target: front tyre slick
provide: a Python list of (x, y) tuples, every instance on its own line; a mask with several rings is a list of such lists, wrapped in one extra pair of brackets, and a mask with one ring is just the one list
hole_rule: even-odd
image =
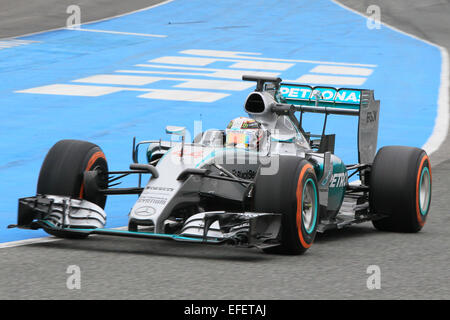
[(319, 197), (317, 179), (313, 167), (308, 161), (291, 156), (280, 156), (279, 169), (277, 173), (273, 175), (262, 175), (260, 170), (256, 178), (254, 200), (254, 209), (258, 212), (263, 212), (280, 213), (282, 217), (280, 241), (279, 246), (263, 250), (268, 253), (280, 253), (294, 255), (302, 254), (308, 250), (313, 243), (319, 221)]
[[(89, 142), (77, 140), (62, 140), (58, 142), (49, 150), (41, 167), (37, 187), (37, 194), (45, 194), (67, 196), (80, 199), (85, 199), (103, 208), (105, 207), (106, 200), (106, 196), (101, 194), (88, 194), (84, 188), (83, 179), (83, 173), (86, 171), (97, 171), (101, 180), (99, 184), (103, 187), (107, 187), (107, 178), (108, 167), (106, 158), (101, 149), (96, 145)], [(76, 239), (85, 238), (89, 235), (83, 233), (69, 232), (62, 230), (43, 229), (48, 233), (57, 237)]]

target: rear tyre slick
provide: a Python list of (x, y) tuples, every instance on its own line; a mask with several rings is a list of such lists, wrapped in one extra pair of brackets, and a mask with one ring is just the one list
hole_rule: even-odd
[(313, 243), (319, 221), (319, 197), (317, 179), (312, 165), (306, 160), (290, 156), (281, 156), (279, 159), (279, 168), (277, 173), (272, 175), (264, 175), (259, 170), (256, 180), (254, 198), (254, 209), (258, 212), (263, 212), (280, 213), (282, 216), (280, 240), (280, 246), (264, 249), (264, 252), (271, 253), (278, 253), (296, 255), (303, 254)]
[[(37, 194), (43, 194), (67, 196), (80, 199), (85, 199), (96, 204), (104, 209), (106, 202), (106, 196), (101, 194), (88, 194), (85, 189), (83, 183), (83, 172), (96, 170), (99, 176), (100, 184), (101, 187), (107, 187), (107, 178), (108, 166), (105, 156), (100, 148), (96, 145), (89, 142), (77, 140), (61, 140), (52, 147), (47, 154), (40, 171), (37, 187)], [(48, 233), (57, 237), (77, 239), (85, 238), (89, 235), (70, 232), (58, 231), (43, 229)]]
[(371, 209), (374, 213), (385, 216), (378, 220), (374, 220), (373, 224), (376, 229), (384, 231), (403, 232), (417, 232), (421, 230), (425, 224), (430, 208), (431, 203), (432, 183), (431, 166), (429, 158), (424, 150), (416, 148), (399, 146), (388, 146), (380, 149), (375, 157), (371, 173), (370, 183), (371, 187), (370, 200)]

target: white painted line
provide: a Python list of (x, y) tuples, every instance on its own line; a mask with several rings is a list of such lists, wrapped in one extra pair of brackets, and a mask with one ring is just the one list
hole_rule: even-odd
[(137, 33), (125, 32), (116, 31), (106, 30), (89, 29), (73, 28), (66, 28), (66, 30), (79, 31), (91, 32), (102, 33), (114, 34), (125, 35), (139, 36), (148, 37), (154, 37), (163, 38), (167, 37), (166, 35), (150, 34)]
[(373, 73), (373, 69), (365, 68), (347, 67), (339, 66), (323, 65), (319, 65), (310, 70), (310, 72), (317, 73), (335, 74), (346, 75), (368, 76), (369, 76)]
[(190, 50), (185, 50), (180, 53), (192, 55), (207, 56), (217, 57), (224, 58), (234, 58), (238, 59), (247, 58), (247, 56), (241, 56), (244, 55), (261, 55), (261, 53), (250, 52), (232, 51), (215, 50), (193, 49), (188, 49)]
[(172, 64), (177, 64), (195, 66), (205, 66), (212, 63), (217, 61), (217, 59), (206, 58), (190, 57), (165, 56), (164, 57), (156, 58), (152, 60), (149, 60), (149, 62), (157, 63)]
[(327, 85), (344, 86), (359, 86), (363, 84), (366, 80), (366, 78), (358, 77), (331, 76), (325, 75), (319, 75), (307, 74), (302, 76), (295, 80), (285, 80), (286, 83), (290, 83), (292, 82), (296, 83), (313, 84)]
[(218, 70), (212, 74), (211, 75), (211, 76), (220, 78), (224, 78), (237, 79), (242, 80), (242, 76), (245, 75), (251, 75), (267, 77), (276, 77), (280, 75), (280, 73), (276, 72), (267, 72), (248, 70), (229, 70), (223, 69), (225, 70)]
[(179, 75), (198, 76), (211, 76), (211, 74), (209, 73), (205, 73), (185, 72), (181, 72), (157, 71), (137, 70), (117, 70), (114, 72), (121, 73), (126, 73), (145, 74), (153, 74), (172, 75)]
[(40, 41), (22, 40), (9, 39), (11, 40), (6, 40), (0, 41), (0, 50), (3, 49), (9, 48), (26, 45), (33, 43), (41, 42)]
[(191, 70), (196, 71), (202, 71), (206, 72), (209, 71), (214, 73), (204, 73), (203, 76), (208, 76), (222, 78), (236, 79), (240, 80), (242, 79), (242, 75), (246, 74), (263, 76), (270, 77), (276, 77), (281, 73), (275, 72), (246, 70), (244, 70), (216, 69), (218, 68), (198, 68), (194, 67), (174, 66), (159, 65), (149, 64), (137, 64), (134, 66), (139, 67), (153, 68), (164, 69)]
[(45, 94), (58, 95), (81, 96), (96, 97), (120, 91), (123, 89), (115, 87), (95, 86), (90, 86), (67, 84), (55, 84), (51, 85), (43, 86), (29, 89), (14, 91), (18, 93)]
[(207, 68), (191, 67), (179, 66), (177, 65), (175, 66), (171, 65), (167, 65), (147, 64), (137, 64), (133, 66), (140, 67), (152, 68), (169, 69), (184, 70), (203, 71), (211, 71), (222, 70), (220, 69)]
[(0, 46), (20, 45), (24, 45), (32, 43), (36, 43), (40, 41), (22, 40), (18, 40), (12, 39), (10, 40), (6, 40), (0, 41)]
[[(18, 91), (15, 92), (22, 93), (47, 94), (56, 95), (83, 96), (90, 97), (94, 97), (122, 91), (130, 91), (145, 92), (145, 94), (139, 95), (140, 98), (156, 99), (178, 101), (203, 102), (214, 102), (230, 95), (226, 93), (199, 91), (173, 90), (165, 89), (136, 88), (128, 87), (109, 87), (88, 85), (62, 84), (51, 85)], [(231, 87), (230, 81), (220, 84), (226, 86), (232, 90), (237, 88)], [(209, 89), (211, 89), (218, 86), (218, 84), (213, 85), (209, 84)], [(187, 87), (194, 87), (196, 83), (186, 86)], [(203, 86), (198, 83), (197, 84), (198, 87)], [(236, 84), (240, 82), (232, 82)]]
[(173, 56), (166, 56), (158, 58), (148, 61), (153, 63), (174, 64), (196, 66), (205, 66), (214, 62), (219, 61), (233, 62), (230, 68), (252, 69), (273, 70), (279, 70), (281, 71), (286, 70), (295, 64), (289, 63), (272, 62), (262, 61), (238, 60), (215, 58), (201, 58), (195, 57)]
[[(99, 19), (83, 23), (80, 25), (87, 25), (96, 23), (104, 21), (110, 20), (124, 16), (133, 14), (139, 12), (144, 11), (164, 5), (173, 1), (175, 0), (167, 0), (162, 2), (161, 2), (147, 7), (132, 11), (117, 15), (101, 19)], [(8, 37), (3, 39), (13, 39), (35, 35), (53, 31), (62, 30), (66, 29), (66, 27), (57, 27), (59, 28), (54, 28), (36, 32), (28, 33), (23, 35), (12, 37)]]
[(288, 69), (294, 65), (295, 64), (289, 63), (270, 62), (258, 61), (241, 61), (235, 63), (230, 66), (230, 68), (245, 69), (255, 69), (272, 70), (283, 71)]
[(117, 92), (124, 91), (143, 91), (148, 92), (152, 89), (143, 88), (121, 87), (98, 86), (88, 85), (64, 84), (53, 84), (55, 85), (50, 85), (28, 89), (15, 91), (17, 93), (43, 94), (58, 95), (79, 96), (92, 97), (96, 97)]
[[(59, 238), (52, 236), (47, 236), (49, 237), (44, 237), (28, 239), (22, 240), (12, 241), (0, 243), (0, 249), (5, 248), (9, 248), (27, 245), (39, 243), (43, 243), (59, 241), (64, 240), (63, 238)], [(110, 228), (113, 230), (128, 230), (128, 226), (122, 226), (124, 227)], [(90, 235), (90, 237), (93, 237), (97, 235), (95, 235)]]
[(240, 91), (254, 86), (254, 84), (246, 82), (238, 81), (216, 80), (191, 79), (187, 78), (159, 77), (141, 76), (121, 75), (95, 75), (90, 77), (74, 80), (73, 82), (91, 83), (100, 84), (127, 85), (144, 85), (156, 82), (161, 80), (178, 81), (183, 83), (175, 85), (174, 87), (204, 89), (216, 89)]
[[(250, 54), (255, 55), (259, 55), (259, 53), (254, 53), (246, 52), (242, 53), (231, 51), (227, 53), (227, 51), (205, 50), (190, 49), (181, 51), (180, 53), (194, 55), (210, 57), (221, 57), (226, 56), (229, 58), (243, 59), (247, 60), (270, 61), (286, 62), (299, 63), (324, 64), (339, 65), (345, 66), (368, 67), (375, 67), (378, 65), (370, 64), (349, 63), (343, 62), (322, 61), (312, 60), (288, 59), (271, 58), (251, 57), (246, 55)], [(241, 56), (240, 54), (245, 54), (245, 56)]]
[(150, 74), (175, 75), (203, 76), (208, 77), (221, 78), (241, 80), (243, 75), (254, 75), (270, 77), (275, 77), (279, 75), (279, 73), (269, 72), (261, 72), (238, 70), (222, 70), (211, 73), (187, 72), (181, 72), (159, 71), (135, 70), (117, 70), (114, 72), (123, 73)]
[(15, 247), (27, 245), (38, 243), (42, 243), (58, 241), (62, 240), (62, 239), (54, 237), (40, 237), (42, 238), (37, 238), (22, 240), (0, 243), (0, 249), (6, 248), (10, 248)]
[(88, 77), (74, 80), (72, 82), (91, 83), (102, 84), (125, 85), (145, 85), (156, 82), (162, 79), (158, 77), (134, 76), (124, 75), (96, 75)]
[[(442, 143), (444, 142), (448, 132), (449, 126), (449, 113), (450, 109), (449, 92), (449, 56), (446, 48), (414, 35), (401, 30), (393, 26), (381, 21), (382, 25), (400, 33), (433, 46), (439, 49), (441, 54), (442, 63), (441, 65), (440, 84), (437, 103), (437, 115), (436, 115), (434, 128), (432, 133), (428, 139), (422, 147), (429, 155), (438, 150)], [(365, 15), (351, 8), (340, 3), (335, 0), (330, 0), (341, 7), (367, 19)]]
[(439, 149), (439, 148), (445, 140), (447, 136), (449, 128), (449, 122), (450, 114), (449, 116), (450, 109), (449, 102), (449, 59), (447, 49), (440, 47), (442, 63), (441, 67), (440, 84), (438, 96), (438, 105), (437, 114), (435, 120), (435, 125), (432, 133), (428, 139), (422, 147), (428, 154), (431, 154)]
[(241, 91), (249, 88), (254, 87), (254, 83), (250, 83), (241, 81), (233, 81), (211, 80), (195, 79), (190, 80), (174, 86), (177, 87), (183, 88), (202, 89), (211, 89), (224, 90)]
[(157, 99), (166, 100), (181, 101), (200, 102), (204, 102), (208, 103), (210, 102), (214, 102), (230, 95), (228, 94), (212, 92), (193, 91), (173, 90), (164, 90), (156, 89), (151, 92), (139, 96), (140, 98)]

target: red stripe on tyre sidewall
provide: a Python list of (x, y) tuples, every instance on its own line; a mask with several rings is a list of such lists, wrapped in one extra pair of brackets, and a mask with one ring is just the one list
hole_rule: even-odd
[(420, 185), (419, 187), (420, 182), (420, 178), (422, 173), (425, 162), (426, 160), (428, 163), (430, 178), (430, 187), (431, 189), (432, 177), (431, 172), (430, 163), (429, 159), (427, 155), (424, 155), (419, 166), (419, 168), (416, 181), (416, 213), (418, 222), (420, 226), (424, 226), (425, 222), (425, 221), (422, 217), (421, 211), (420, 208), (420, 203), (419, 199), (420, 195), (419, 193)]
[[(89, 171), (91, 170), (94, 163), (100, 158), (102, 158), (106, 160), (106, 158), (103, 152), (102, 151), (98, 151), (93, 154), (89, 160), (87, 165), (85, 171)], [(83, 199), (84, 187), (83, 181), (80, 189), (79, 199)]]

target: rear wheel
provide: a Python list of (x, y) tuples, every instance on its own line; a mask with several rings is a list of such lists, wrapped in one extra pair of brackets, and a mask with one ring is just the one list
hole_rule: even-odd
[(398, 146), (388, 146), (380, 149), (375, 157), (371, 173), (370, 183), (371, 187), (370, 198), (370, 203), (372, 211), (377, 214), (384, 215), (381, 219), (373, 221), (375, 228), (385, 231), (404, 232), (419, 232), (425, 224), (430, 208), (432, 188), (432, 182), (431, 167), (429, 159), (425, 151), (417, 148)]
[[(40, 171), (37, 187), (37, 194), (43, 194), (67, 196), (74, 198), (85, 199), (96, 204), (102, 208), (105, 208), (106, 199), (106, 195), (92, 193), (91, 195), (86, 191), (83, 182), (83, 175), (85, 171), (97, 171), (99, 183), (99, 186), (105, 188), (107, 185), (107, 178), (108, 166), (105, 156), (100, 148), (96, 145), (89, 142), (76, 140), (61, 140), (52, 147), (47, 154)], [(58, 237), (69, 238), (86, 238), (87, 234), (81, 234), (69, 233), (62, 231), (47, 230), (46, 232)]]
[(312, 166), (307, 160), (300, 160), (296, 157), (288, 156), (279, 156), (279, 168), (277, 173), (273, 175), (263, 175), (259, 170), (256, 180), (254, 198), (254, 209), (258, 212), (263, 212), (280, 213), (282, 217), (280, 241), (280, 246), (265, 249), (264, 251), (269, 253), (302, 254), (312, 245), (315, 236), (319, 218), (319, 196), (316, 176)]

